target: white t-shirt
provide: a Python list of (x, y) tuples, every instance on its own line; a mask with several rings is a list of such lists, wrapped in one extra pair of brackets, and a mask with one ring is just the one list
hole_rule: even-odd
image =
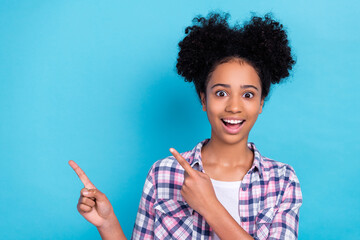
[[(225, 181), (221, 181), (215, 180), (210, 178), (214, 188), (216, 196), (220, 202), (234, 219), (240, 224), (240, 217), (238, 209), (239, 209), (238, 200), (239, 202), (239, 195), (238, 197), (240, 186), (242, 181), (230, 181), (232, 182)], [(220, 238), (216, 235), (214, 231), (212, 233), (212, 239), (216, 240), (220, 240)]]

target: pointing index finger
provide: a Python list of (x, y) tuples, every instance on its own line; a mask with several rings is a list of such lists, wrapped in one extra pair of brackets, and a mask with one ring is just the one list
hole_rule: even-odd
[(96, 188), (91, 182), (83, 170), (72, 160), (71, 160), (68, 162), (70, 166), (71, 166), (78, 176), (83, 184), (84, 184), (84, 187), (88, 189), (96, 189)]
[(191, 166), (174, 148), (170, 148), (170, 151), (177, 160), (179, 163), (189, 175), (195, 171)]

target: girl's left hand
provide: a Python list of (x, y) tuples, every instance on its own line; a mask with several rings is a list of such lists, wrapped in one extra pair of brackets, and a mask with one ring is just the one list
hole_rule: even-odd
[(204, 213), (208, 212), (218, 201), (216, 197), (214, 189), (209, 176), (202, 172), (196, 170), (192, 168), (188, 162), (174, 149), (170, 147), (170, 151), (184, 169), (185, 169), (183, 187), (182, 185), (181, 193), (186, 202), (196, 211), (201, 215), (204, 216)]

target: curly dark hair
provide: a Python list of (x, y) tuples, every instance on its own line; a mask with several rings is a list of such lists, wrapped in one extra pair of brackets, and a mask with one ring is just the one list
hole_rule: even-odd
[(272, 19), (270, 12), (263, 17), (253, 16), (250, 21), (241, 26), (237, 24), (231, 28), (228, 23), (229, 13), (222, 13), (210, 12), (207, 17), (198, 16), (193, 19), (193, 25), (186, 28), (185, 31), (186, 36), (179, 43), (180, 52), (179, 50), (176, 67), (178, 74), (184, 77), (185, 81), (194, 83), (197, 93), (200, 100), (200, 93), (206, 93), (206, 87), (211, 74), (219, 64), (228, 62), (234, 59), (239, 59), (253, 66), (260, 78), (262, 89), (262, 98), (266, 98), (269, 93), (271, 84), (280, 83), (281, 80), (289, 76), (289, 71), (295, 63), (283, 25)]

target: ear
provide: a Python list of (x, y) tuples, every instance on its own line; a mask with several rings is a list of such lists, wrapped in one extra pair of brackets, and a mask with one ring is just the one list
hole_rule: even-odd
[(204, 93), (202, 92), (201, 91), (200, 95), (202, 106), (203, 111), (206, 111), (206, 98)]
[(262, 112), (262, 110), (264, 103), (264, 98), (261, 99), (259, 114), (263, 113)]

